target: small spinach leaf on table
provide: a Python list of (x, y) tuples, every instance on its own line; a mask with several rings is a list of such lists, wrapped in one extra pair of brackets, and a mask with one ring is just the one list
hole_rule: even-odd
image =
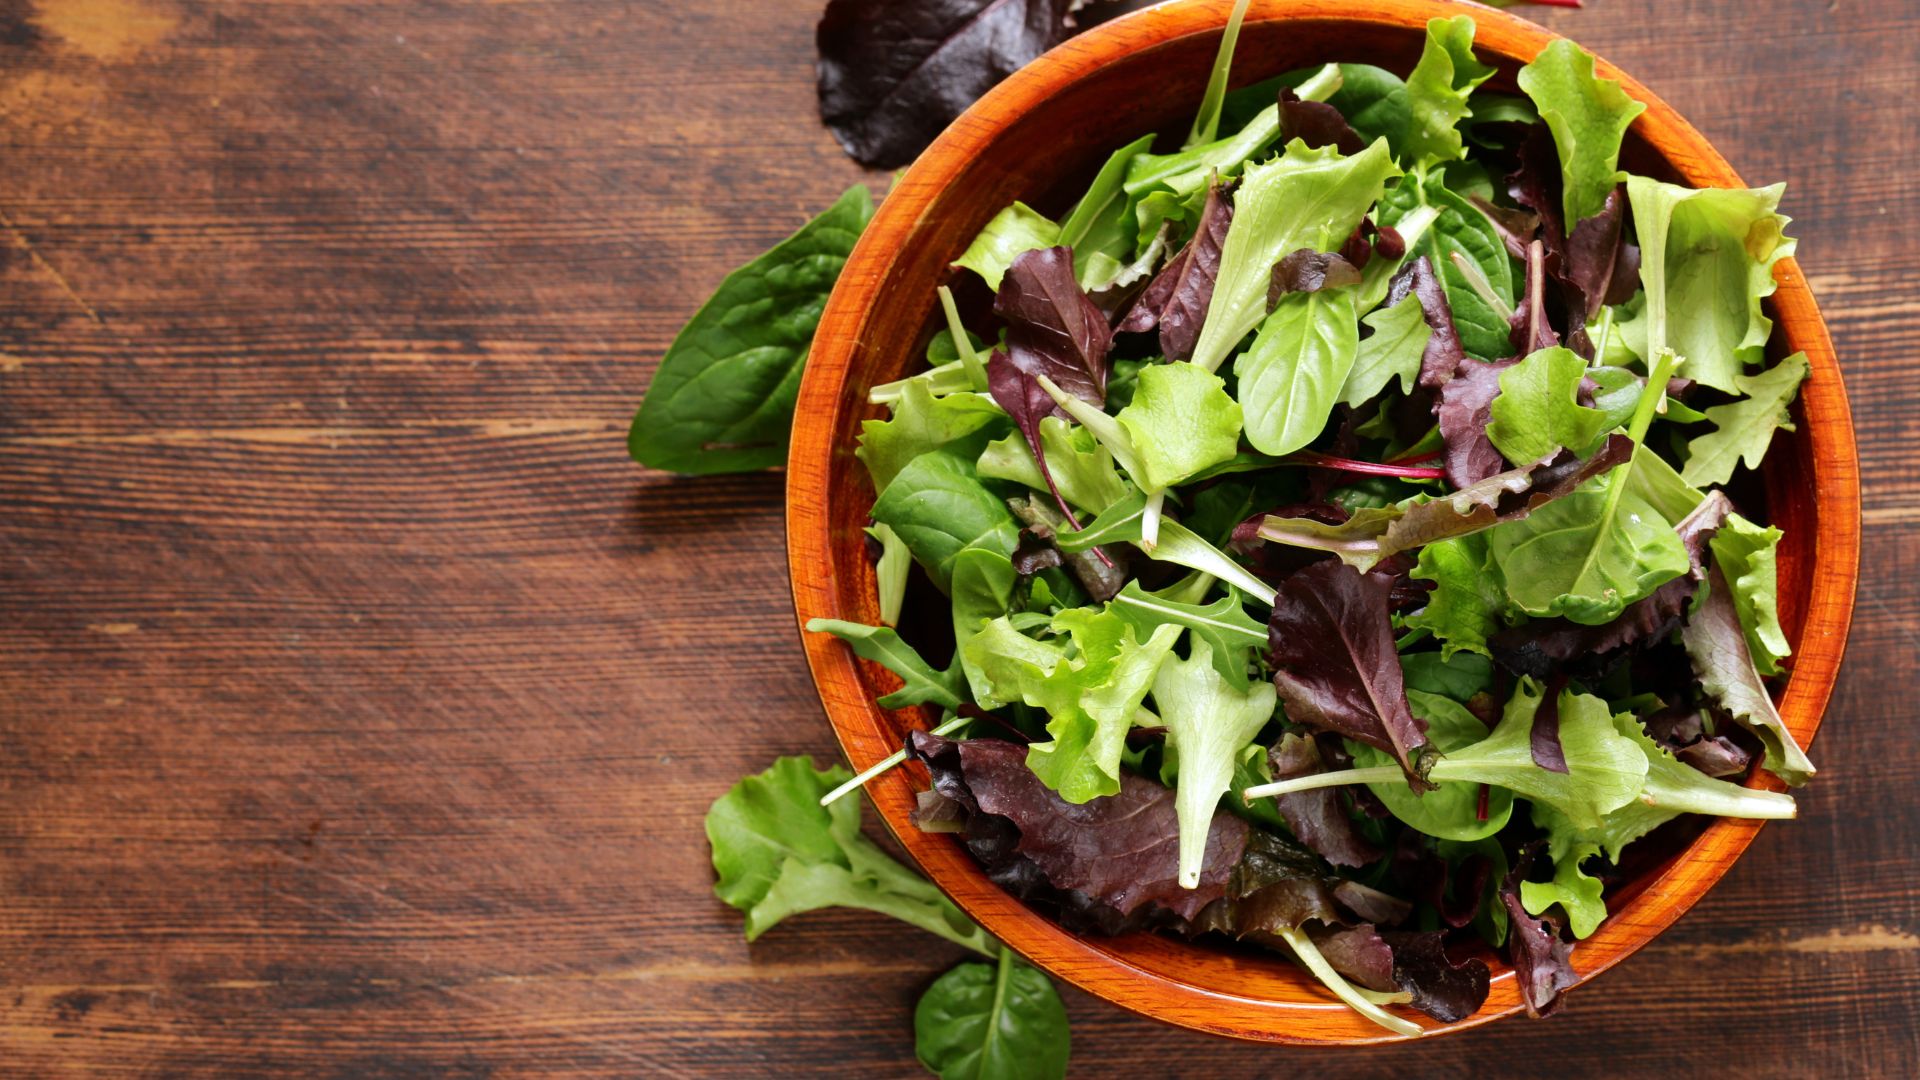
[(785, 464), (792, 415), (805, 357), (827, 299), (852, 248), (874, 211), (867, 188), (855, 185), (831, 207), (786, 240), (728, 276), (673, 341), (663, 357), (629, 432), (629, 451), (636, 461), (654, 468), (690, 475), (750, 471)]
[(916, 1055), (924, 1066), (944, 1080), (1056, 1080), (1065, 1075), (1070, 1046), (1068, 1018), (1063, 1004), (1050, 980), (1003, 949), (997, 964), (965, 962), (938, 978), (920, 999), (914, 1017)]

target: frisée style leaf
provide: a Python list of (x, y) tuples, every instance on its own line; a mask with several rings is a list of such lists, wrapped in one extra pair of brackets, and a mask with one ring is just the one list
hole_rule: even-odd
[(858, 184), (793, 235), (728, 276), (676, 336), (663, 357), (629, 430), (628, 447), (633, 460), (650, 467), (688, 475), (753, 471), (785, 464), (793, 410), (805, 357), (827, 299), (851, 250), (873, 213), (872, 197)]
[(1777, 429), (1795, 430), (1788, 408), (1810, 369), (1804, 354), (1796, 353), (1773, 367), (1754, 375), (1738, 374), (1733, 377), (1734, 389), (1745, 398), (1705, 410), (1705, 419), (1715, 428), (1687, 443), (1681, 478), (1693, 487), (1727, 483), (1739, 463), (1751, 469), (1758, 468)]

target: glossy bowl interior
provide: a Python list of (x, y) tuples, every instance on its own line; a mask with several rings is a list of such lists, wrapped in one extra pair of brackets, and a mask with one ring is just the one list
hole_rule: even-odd
[[(1184, 130), (1202, 91), (1231, 0), (1187, 0), (1134, 13), (1073, 39), (1008, 79), (957, 120), (894, 186), (854, 252), (822, 318), (800, 395), (788, 475), (789, 556), (797, 615), (878, 622), (875, 585), (860, 533), (875, 495), (853, 453), (860, 420), (884, 415), (864, 400), (867, 387), (917, 370), (937, 313), (935, 287), (953, 276), (948, 266), (992, 214), (1018, 197), (1049, 213), (1062, 210), (1111, 150), (1146, 132)], [(920, 834), (908, 820), (925, 771), (914, 765), (885, 774), (867, 789), (889, 828), (931, 877), (985, 928), (1050, 973), (1134, 1011), (1176, 1024), (1234, 1037), (1289, 1043), (1371, 1043), (1397, 1038), (1351, 1013), (1287, 960), (1251, 949), (1195, 944), (1147, 933), (1101, 940), (1072, 936), (991, 885), (953, 836)], [(1776, 352), (1805, 351), (1813, 368), (1796, 407), (1798, 432), (1777, 436), (1763, 472), (1768, 515), (1787, 533), (1780, 552), (1780, 612), (1796, 651), (1781, 711), (1804, 746), (1818, 728), (1844, 650), (1857, 567), (1858, 489), (1850, 418), (1828, 334), (1798, 268), (1790, 258), (1779, 263), (1773, 309)], [(1428, 18), (1469, 12), (1478, 22), (1477, 53), (1500, 70), (1490, 88), (1512, 91), (1514, 72), (1555, 38), (1549, 31), (1501, 11), (1441, 0), (1255, 0), (1242, 33), (1233, 75), (1236, 86), (1328, 60), (1372, 63), (1405, 75), (1419, 55)], [(1757, 822), (1717, 821), (1648, 845), (1634, 876), (1609, 892), (1609, 919), (1572, 954), (1583, 980), (1616, 963), (1672, 923), (1722, 876), (1758, 831)], [(928, 723), (918, 710), (887, 712), (873, 702), (898, 682), (825, 635), (804, 635), (807, 655), (830, 721), (854, 769), (864, 768), (900, 748), (905, 731)], [(1649, 106), (1630, 132), (1623, 163), (1628, 169), (1702, 186), (1740, 186), (1740, 178), (1695, 130), (1638, 83), (1602, 61), (1599, 69)], [(1485, 953), (1495, 975), (1488, 1001), (1473, 1018), (1448, 1026), (1406, 1013), (1433, 1031), (1460, 1030), (1510, 1014), (1522, 1007), (1511, 972), (1499, 956)]]

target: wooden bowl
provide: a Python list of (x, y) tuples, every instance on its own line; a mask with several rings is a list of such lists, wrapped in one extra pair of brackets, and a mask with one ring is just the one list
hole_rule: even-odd
[[(868, 387), (917, 369), (937, 312), (935, 287), (949, 277), (948, 265), (995, 212), (1017, 198), (1058, 213), (1111, 150), (1148, 131), (1184, 131), (1199, 100), (1231, 0), (1189, 0), (1136, 12), (1072, 39), (1006, 80), (956, 120), (897, 182), (855, 248), (821, 321), (800, 392), (788, 471), (788, 542), (796, 616), (879, 622), (874, 580), (861, 532), (875, 495), (853, 453), (860, 420), (882, 415), (864, 399)], [(1285, 1043), (1379, 1043), (1397, 1038), (1352, 1013), (1288, 961), (1251, 948), (1209, 947), (1147, 932), (1101, 940), (1070, 935), (991, 884), (954, 836), (920, 834), (908, 820), (925, 771), (914, 765), (885, 774), (867, 788), (888, 827), (937, 884), (988, 931), (1049, 973), (1128, 1009), (1174, 1024), (1234, 1037)], [(1780, 553), (1780, 613), (1796, 651), (1781, 711), (1803, 746), (1813, 738), (1836, 677), (1849, 625), (1858, 559), (1859, 504), (1854, 439), (1842, 382), (1825, 326), (1796, 263), (1788, 258), (1777, 265), (1778, 291), (1770, 301), (1779, 352), (1805, 351), (1812, 369), (1795, 408), (1799, 430), (1776, 437), (1763, 474), (1769, 517), (1786, 530)], [(1500, 70), (1492, 88), (1512, 90), (1514, 72), (1556, 38), (1550, 31), (1499, 10), (1438, 0), (1255, 0), (1242, 31), (1234, 68), (1236, 86), (1328, 60), (1368, 62), (1405, 74), (1417, 60), (1429, 18), (1466, 13), (1477, 20), (1476, 51)], [(1615, 964), (1672, 923), (1719, 880), (1759, 831), (1756, 821), (1719, 820), (1684, 835), (1609, 896), (1610, 918), (1572, 953), (1583, 980)], [(827, 635), (802, 635), (828, 717), (853, 768), (865, 768), (901, 747), (905, 732), (928, 721), (918, 710), (887, 712), (873, 702), (898, 682)], [(1623, 162), (1629, 169), (1701, 186), (1745, 186), (1702, 136), (1638, 82), (1601, 60), (1597, 69), (1648, 106), (1631, 130)], [(1407, 1011), (1432, 1032), (1464, 1030), (1521, 1009), (1513, 974), (1501, 957), (1486, 953), (1494, 974), (1489, 999), (1474, 1017), (1446, 1026)]]

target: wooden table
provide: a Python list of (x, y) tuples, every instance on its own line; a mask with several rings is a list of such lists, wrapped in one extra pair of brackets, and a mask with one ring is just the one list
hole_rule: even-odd
[[(621, 435), (657, 356), (712, 285), (861, 176), (815, 121), (811, 68), (816, 0), (667, 4), (167, 3), (162, 0), (9, 0), (0, 10), (0, 650), (0, 1074), (912, 1076), (912, 1001), (957, 951), (859, 912), (801, 917), (748, 948), (737, 915), (713, 898), (701, 817), (713, 796), (780, 753), (834, 754), (789, 621), (778, 474), (684, 481), (632, 466)], [(1887, 0), (1593, 0), (1589, 11), (1539, 14), (1642, 76), (1700, 126), (1753, 181), (1788, 180), (1787, 210), (1847, 369), (1868, 483), (1866, 553), (1851, 655), (1796, 823), (1773, 826), (1694, 914), (1544, 1023), (1516, 1021), (1413, 1048), (1319, 1054), (1231, 1044), (1154, 1025), (1069, 991), (1077, 1075), (1700, 1075), (1920, 1074), (1920, 914), (1915, 904), (1920, 502), (1911, 435), (1920, 411), (1920, 127), (1911, 95), (1920, 61), (1920, 6)]]

